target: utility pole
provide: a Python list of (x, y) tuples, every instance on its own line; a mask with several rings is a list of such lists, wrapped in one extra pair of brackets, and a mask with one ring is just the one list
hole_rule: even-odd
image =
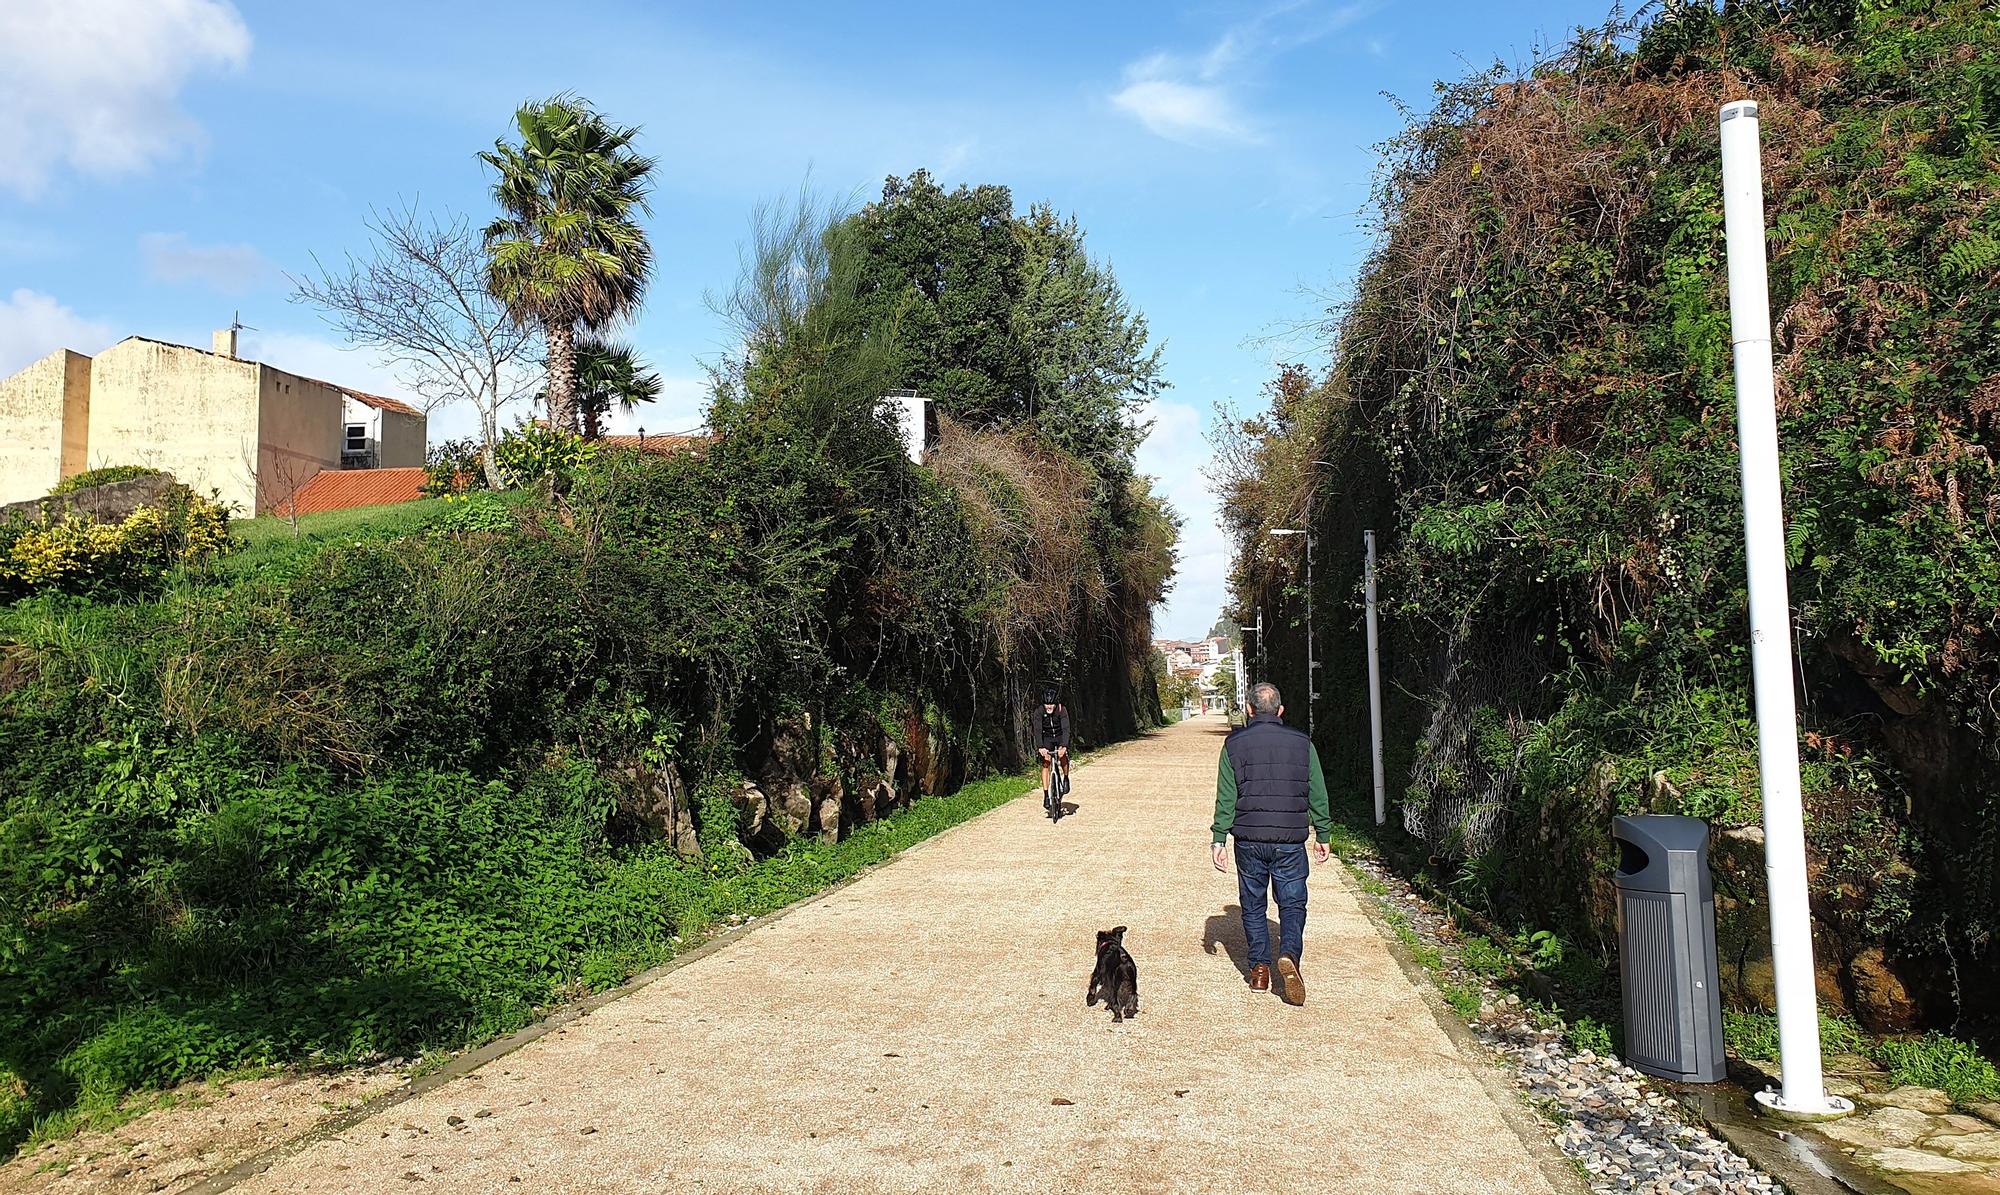
[(1370, 704), (1374, 810), (1376, 825), (1384, 824), (1386, 817), (1385, 787), (1382, 748), (1382, 723), (1378, 636), (1375, 538), (1374, 530), (1364, 530), (1365, 568), (1366, 639)]
[(1853, 1103), (1825, 1092), (1820, 1045), (1791, 654), (1782, 493), (1775, 410), (1758, 106), (1753, 100), (1723, 104), (1719, 114), (1729, 298), (1743, 492), (1752, 664), (1765, 841), (1768, 902), (1781, 1056), (1782, 1091), (1757, 1093), (1756, 1107), (1773, 1115), (1804, 1120), (1827, 1120), (1853, 1112)]

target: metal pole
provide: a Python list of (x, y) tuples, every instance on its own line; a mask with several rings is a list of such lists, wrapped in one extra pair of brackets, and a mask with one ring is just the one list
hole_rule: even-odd
[(1378, 634), (1375, 540), (1373, 529), (1364, 532), (1365, 566), (1366, 639), (1368, 660), (1368, 677), (1370, 702), (1374, 808), (1375, 824), (1382, 825), (1386, 818), (1385, 788), (1382, 749), (1382, 726)]
[(1765, 839), (1768, 898), (1782, 1070), (1782, 1091), (1758, 1093), (1757, 1104), (1775, 1114), (1813, 1119), (1830, 1118), (1852, 1110), (1852, 1104), (1825, 1093), (1820, 1048), (1791, 655), (1781, 480), (1776, 423), (1757, 103), (1739, 100), (1722, 106), (1719, 115), (1730, 310), (1743, 493), (1752, 662)]

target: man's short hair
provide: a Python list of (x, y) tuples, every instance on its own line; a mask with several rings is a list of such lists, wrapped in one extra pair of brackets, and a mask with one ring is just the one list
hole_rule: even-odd
[(1277, 687), (1269, 682), (1258, 682), (1249, 689), (1249, 702), (1253, 711), (1258, 714), (1276, 715), (1282, 707), (1282, 697)]

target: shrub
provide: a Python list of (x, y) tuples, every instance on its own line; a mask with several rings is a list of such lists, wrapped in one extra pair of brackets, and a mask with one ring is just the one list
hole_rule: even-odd
[(532, 486), (546, 478), (553, 479), (559, 489), (565, 488), (598, 457), (601, 445), (576, 435), (536, 424), (511, 429), (495, 447), (496, 464), (508, 488)]
[(119, 465), (87, 470), (60, 480), (49, 492), (50, 497), (67, 494), (86, 488), (160, 474), (162, 470), (138, 465)]
[(229, 547), (226, 512), (218, 505), (182, 489), (168, 495), (160, 505), (141, 506), (120, 523), (98, 522), (72, 512), (44, 523), (18, 520), (0, 527), (0, 597), (12, 598), (43, 590), (128, 596), (153, 588), (174, 568), (204, 563)]
[(427, 498), (458, 494), (486, 488), (486, 479), (482, 463), (480, 441), (469, 438), (458, 438), (430, 444), (426, 454), (426, 477), (420, 492)]

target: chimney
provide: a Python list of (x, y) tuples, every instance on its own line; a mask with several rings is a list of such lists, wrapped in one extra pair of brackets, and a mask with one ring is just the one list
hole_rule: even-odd
[(237, 329), (232, 327), (213, 331), (212, 337), (212, 351), (216, 355), (235, 360), (237, 354)]

